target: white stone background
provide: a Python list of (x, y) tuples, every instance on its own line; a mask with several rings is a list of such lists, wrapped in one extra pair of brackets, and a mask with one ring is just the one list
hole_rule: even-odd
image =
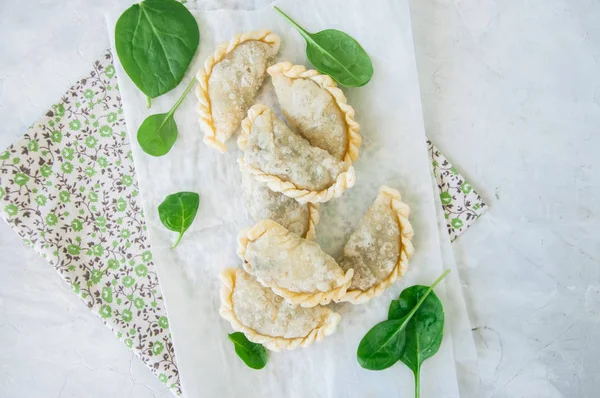
[[(597, 397), (600, 386), (600, 231), (600, 24), (600, 2), (596, 0), (540, 0), (516, 1), (470, 0), (410, 0), (411, 12), (426, 128), (428, 135), (485, 198), (491, 209), (454, 244), (480, 359), (480, 389), (472, 397)], [(0, 223), (0, 397), (171, 397), (170, 392), (93, 316), (44, 260), (24, 245), (5, 223)], [(105, 8), (121, 0), (90, 1), (82, 0), (0, 0), (0, 149), (9, 145), (73, 84), (109, 46), (104, 19)], [(373, 30), (385, 41), (385, 32)]]

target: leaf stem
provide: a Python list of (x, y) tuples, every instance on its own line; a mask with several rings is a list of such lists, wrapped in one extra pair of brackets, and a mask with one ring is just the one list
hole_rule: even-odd
[[(445, 270), (435, 282), (431, 285), (406, 317), (404, 322), (408, 322), (416, 312), (428, 296), (433, 290), (449, 273), (450, 269)], [(415, 398), (420, 398), (420, 363), (414, 373), (415, 381)]]
[(168, 113), (168, 114), (167, 118), (171, 116), (180, 105), (186, 96), (192, 88), (196, 82), (195, 76), (190, 82), (180, 97)]
[(173, 115), (176, 109), (177, 109), (196, 82), (196, 78), (193, 78), (188, 85), (180, 97), (173, 106), (167, 114), (159, 126), (157, 130), (161, 130), (164, 126), (169, 120)]
[(415, 381), (415, 398), (420, 398), (420, 371), (418, 370), (414, 373)]
[(146, 101), (147, 109), (150, 109), (151, 107), (151, 98), (148, 96), (146, 96)]
[(170, 249), (174, 249), (180, 242), (182, 238), (183, 234), (182, 232), (181, 232), (178, 237), (176, 241), (171, 247)]
[(302, 27), (280, 9), (276, 6), (274, 6), (274, 9), (288, 22), (292, 25), (298, 30), (300, 34), (308, 40), (312, 41), (311, 34)]

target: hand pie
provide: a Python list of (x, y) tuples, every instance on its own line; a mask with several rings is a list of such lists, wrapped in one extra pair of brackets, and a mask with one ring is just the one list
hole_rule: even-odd
[(199, 113), (201, 126), (204, 133), (204, 142), (209, 146), (224, 152), (226, 151), (225, 142), (235, 131), (244, 117), (248, 109), (253, 103), (259, 89), (262, 85), (266, 74), (266, 69), (272, 62), (279, 48), (280, 42), (279, 36), (268, 30), (260, 30), (239, 34), (229, 41), (218, 46), (213, 54), (207, 58), (203, 67), (198, 72), (196, 78), (199, 84), (196, 90), (196, 94), (199, 101)]
[(267, 72), (271, 77), (280, 106), (289, 125), (310, 142), (314, 146), (324, 149), (337, 159), (352, 162), (357, 159), (361, 140), (359, 124), (354, 120), (354, 109), (347, 103), (345, 95), (330, 76), (324, 75), (315, 70), (308, 70), (302, 65), (293, 65), (288, 62), (282, 62), (268, 67)]
[(309, 240), (314, 240), (316, 225), (319, 220), (319, 205), (311, 203), (303, 204), (278, 192), (271, 191), (265, 184), (256, 180), (245, 168), (241, 167), (242, 181), (241, 185), (246, 206), (252, 218), (256, 221), (267, 219), (273, 220), (294, 233)]
[(352, 280), (353, 270), (349, 269), (345, 273), (331, 256), (322, 251), (317, 243), (303, 239), (275, 222), (270, 220), (262, 220), (252, 227), (242, 231), (238, 239), (239, 244), (238, 255), (243, 261), (244, 269), (258, 280), (263, 286), (271, 288), (275, 294), (284, 297), (290, 304), (298, 304), (304, 307), (313, 307), (320, 304), (325, 305), (333, 300), (338, 301), (345, 295), (346, 291)]
[(341, 316), (328, 308), (319, 306), (308, 308), (302, 308), (286, 303), (284, 299), (276, 295), (269, 289), (264, 287), (253, 278), (241, 269), (225, 269), (221, 274), (221, 300), (220, 315), (230, 322), (231, 326), (237, 331), (243, 332), (250, 341), (264, 345), (268, 350), (277, 351), (284, 349), (294, 349), (300, 346), (305, 347), (335, 332)]
[(346, 295), (342, 300), (356, 304), (363, 303), (380, 294), (391, 285), (400, 277), (404, 275), (408, 267), (408, 259), (412, 256), (414, 249), (411, 240), (413, 236), (413, 230), (408, 218), (410, 210), (407, 204), (403, 203), (399, 192), (386, 186), (382, 186), (376, 199), (361, 220), (345, 246), (339, 264), (345, 270), (354, 269), (354, 277)]
[(348, 163), (340, 161), (324, 150), (313, 146), (306, 140), (289, 129), (285, 123), (277, 119), (274, 113), (267, 107), (263, 105), (255, 105), (248, 111), (248, 116), (242, 123), (242, 132), (238, 140), (238, 145), (244, 153), (244, 157), (240, 161), (242, 166), (259, 181), (265, 183), (272, 191), (279, 192), (302, 203), (314, 203), (327, 201), (334, 197), (339, 197), (348, 188), (353, 186), (355, 182), (354, 168)]

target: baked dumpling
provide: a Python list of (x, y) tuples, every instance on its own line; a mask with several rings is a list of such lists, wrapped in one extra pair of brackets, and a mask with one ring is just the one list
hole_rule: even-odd
[(292, 304), (298, 304), (304, 307), (313, 307), (320, 304), (325, 305), (332, 301), (339, 301), (345, 294), (352, 280), (353, 270), (349, 269), (344, 272), (333, 258), (323, 251), (317, 243), (304, 239), (271, 220), (263, 220), (241, 232), (239, 237), (238, 255), (243, 261), (244, 269), (258, 280), (263, 286), (271, 288), (277, 295), (281, 296)]
[(386, 186), (382, 186), (376, 199), (361, 220), (345, 246), (339, 264), (345, 270), (354, 270), (354, 277), (345, 297), (341, 300), (356, 304), (363, 303), (380, 294), (398, 279), (404, 275), (408, 267), (408, 261), (414, 251), (411, 241), (413, 234), (413, 230), (408, 218), (410, 211), (408, 205), (402, 202), (400, 193), (396, 190)]
[(272, 63), (280, 45), (280, 37), (267, 29), (239, 34), (229, 41), (218, 46), (213, 54), (207, 58), (203, 66), (198, 72), (196, 78), (199, 83), (196, 90), (196, 94), (199, 101), (199, 113), (201, 126), (204, 133), (204, 142), (208, 145), (223, 152), (226, 151), (225, 143), (238, 127), (248, 109), (253, 103), (266, 75), (266, 69)]
[(267, 219), (275, 221), (292, 232), (309, 240), (314, 240), (316, 226), (319, 220), (319, 205), (311, 203), (303, 204), (278, 192), (271, 191), (266, 184), (256, 180), (245, 168), (240, 167), (242, 175), (241, 184), (246, 206), (251, 217), (256, 221)]
[(315, 70), (308, 70), (302, 65), (293, 65), (287, 61), (270, 66), (266, 72), (271, 76), (277, 97), (283, 113), (289, 125), (313, 145), (327, 151), (337, 159), (353, 162), (357, 159), (361, 140), (359, 124), (354, 120), (354, 109), (347, 103), (345, 95), (330, 76), (322, 74)]
[(221, 274), (221, 300), (220, 315), (230, 322), (231, 326), (237, 331), (243, 332), (250, 341), (264, 345), (268, 350), (277, 351), (284, 349), (293, 349), (299, 346), (305, 347), (335, 332), (341, 316), (328, 308), (319, 306), (306, 308), (291, 305), (282, 298), (276, 295), (269, 289), (264, 287), (244, 271), (239, 269), (225, 269)]
[(279, 192), (302, 203), (312, 203), (325, 202), (334, 197), (339, 197), (348, 188), (353, 186), (355, 182), (354, 168), (347, 162), (340, 161), (324, 150), (313, 146), (305, 139), (295, 133), (267, 107), (263, 105), (253, 105), (248, 112), (248, 117), (242, 121), (242, 132), (238, 139), (238, 145), (245, 155), (240, 160), (241, 165), (260, 182), (264, 182), (272, 191)]

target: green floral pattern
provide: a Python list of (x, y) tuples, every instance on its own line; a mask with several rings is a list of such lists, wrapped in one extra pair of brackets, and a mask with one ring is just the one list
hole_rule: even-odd
[(146, 233), (146, 227), (138, 194), (138, 188), (111, 55), (109, 51), (101, 60), (95, 63), (93, 71), (74, 85), (23, 137), (0, 155), (0, 213), (25, 242), (46, 258), (83, 301), (174, 393), (180, 394), (180, 381), (167, 316)]
[(474, 191), (472, 187), (465, 179), (440, 152), (431, 141), (427, 140), (428, 147), (433, 167), (433, 173), (439, 189), (439, 193), (447, 224), (449, 234), (452, 241), (462, 234), (468, 227), (476, 221), (479, 217), (488, 207), (479, 194)]

